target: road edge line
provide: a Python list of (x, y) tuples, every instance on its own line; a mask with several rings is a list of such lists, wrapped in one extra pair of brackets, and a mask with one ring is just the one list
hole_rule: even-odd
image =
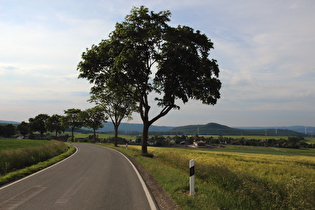
[(2, 190), (6, 188), (16, 184), (25, 180), (34, 176), (38, 175), (38, 174), (50, 169), (64, 162), (65, 161), (66, 161), (73, 157), (79, 150), (76, 146), (73, 145), (71, 146), (74, 146), (76, 149), (75, 153), (74, 153), (66, 158), (48, 167), (31, 174), (27, 176), (17, 180), (13, 182), (8, 184), (1, 187), (0, 186), (0, 190)]
[(157, 204), (156, 203), (145, 182), (142, 177), (138, 170), (135, 166), (128, 158), (125, 154), (117, 150), (111, 149), (113, 148), (103, 147), (112, 150), (123, 156), (131, 165), (136, 173), (141, 184), (143, 189), (146, 196), (151, 209), (152, 210), (158, 210)]

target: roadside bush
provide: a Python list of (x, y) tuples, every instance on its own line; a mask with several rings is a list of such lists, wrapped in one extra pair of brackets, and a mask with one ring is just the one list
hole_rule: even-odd
[(68, 142), (77, 142), (78, 141), (76, 137), (73, 137), (73, 140), (72, 137), (69, 137), (67, 141)]
[[(123, 144), (123, 145), (129, 142), (127, 139), (120, 137), (118, 137), (117, 143), (119, 144)], [(108, 137), (110, 138), (104, 139), (104, 142), (111, 143), (115, 142), (114, 141), (114, 137)]]

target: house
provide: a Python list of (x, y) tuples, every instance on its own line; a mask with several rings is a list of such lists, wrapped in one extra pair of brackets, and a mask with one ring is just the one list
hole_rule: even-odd
[(194, 146), (199, 148), (200, 147), (206, 147), (206, 144), (202, 141), (197, 141), (199, 142), (194, 142)]
[(189, 141), (182, 141), (178, 144), (183, 145), (190, 145)]
[(148, 140), (147, 143), (148, 145), (152, 146), (156, 143), (152, 140)]

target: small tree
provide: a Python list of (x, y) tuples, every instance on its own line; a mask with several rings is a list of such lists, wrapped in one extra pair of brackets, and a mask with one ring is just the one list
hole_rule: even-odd
[(40, 139), (43, 139), (43, 135), (47, 130), (45, 124), (46, 121), (49, 117), (49, 115), (45, 114), (40, 114), (38, 115), (34, 118), (30, 118), (29, 121), (30, 128), (32, 132), (36, 131), (40, 132)]
[(26, 135), (29, 134), (30, 129), (29, 125), (30, 124), (25, 122), (25, 121), (22, 121), (17, 127), (17, 129), (20, 133), (21, 134), (23, 135), (23, 138), (26, 138)]
[(45, 125), (47, 130), (51, 132), (56, 132), (56, 137), (57, 139), (57, 134), (62, 132), (63, 130), (64, 132), (64, 127), (62, 125), (61, 120), (61, 116), (57, 114), (55, 114), (53, 115), (46, 120)]
[(136, 109), (136, 105), (134, 100), (127, 95), (122, 95), (118, 90), (116, 91), (106, 91), (103, 89), (93, 89), (92, 87), (91, 93), (91, 97), (90, 102), (95, 102), (101, 110), (103, 110), (106, 114), (111, 120), (113, 124), (115, 132), (114, 145), (117, 146), (118, 140), (118, 128), (122, 120), (125, 118), (131, 119), (131, 115)]
[(93, 107), (95, 108), (86, 109), (86, 110), (81, 112), (80, 114), (80, 118), (81, 118), (85, 126), (89, 128), (93, 129), (94, 134), (93, 139), (95, 143), (96, 140), (96, 130), (100, 129), (101, 128), (105, 126), (101, 123), (106, 121), (107, 118), (106, 118), (102, 109), (98, 107)]
[(62, 125), (65, 129), (67, 128), (71, 128), (72, 136), (72, 142), (74, 139), (74, 130), (83, 126), (83, 122), (79, 115), (81, 111), (80, 109), (76, 109), (72, 108), (73, 109), (64, 110), (65, 116), (62, 116), (61, 120), (62, 124)]

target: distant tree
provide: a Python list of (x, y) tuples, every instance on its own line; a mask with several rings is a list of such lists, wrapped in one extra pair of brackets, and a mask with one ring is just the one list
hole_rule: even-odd
[(24, 121), (22, 121), (17, 127), (17, 131), (21, 132), (19, 133), (22, 134), (25, 139), (26, 137), (26, 135), (29, 134), (30, 130), (30, 128), (29, 123), (28, 123)]
[(36, 131), (40, 132), (40, 138), (43, 139), (43, 134), (47, 131), (46, 128), (45, 123), (46, 121), (49, 117), (49, 115), (45, 114), (40, 114), (38, 115), (34, 118), (30, 118), (29, 121), (30, 128), (32, 132)]
[(71, 128), (72, 134), (72, 142), (74, 138), (74, 130), (82, 127), (83, 126), (83, 122), (79, 115), (80, 115), (81, 111), (82, 110), (78, 109), (72, 108), (73, 109), (64, 110), (65, 116), (62, 116), (61, 120), (62, 124), (62, 125), (65, 129), (67, 128)]
[(14, 125), (12, 124), (6, 124), (4, 125), (0, 125), (0, 136), (8, 137), (12, 137), (16, 132), (16, 129)]
[(106, 91), (103, 89), (93, 89), (92, 87), (90, 102), (95, 102), (100, 109), (104, 111), (104, 112), (111, 120), (113, 124), (115, 132), (114, 143), (115, 146), (117, 146), (118, 140), (118, 129), (121, 122), (124, 118), (126, 118), (131, 119), (131, 115), (136, 109), (136, 105), (134, 100), (127, 95), (123, 95), (121, 94), (117, 91)]
[(4, 126), (0, 124), (0, 136), (4, 136)]
[(93, 137), (94, 143), (96, 140), (96, 130), (100, 129), (100, 128), (104, 127), (103, 122), (106, 122), (106, 118), (103, 111), (100, 107), (92, 107), (94, 108), (87, 109), (83, 111), (80, 113), (80, 117), (83, 121), (84, 125), (89, 128), (93, 129), (94, 134)]
[[(171, 14), (169, 10), (156, 13), (143, 6), (139, 8), (133, 8), (122, 23), (117, 23), (114, 31), (110, 34), (109, 39), (105, 39), (98, 45), (94, 45), (82, 54), (82, 60), (77, 67), (80, 72), (79, 78), (85, 78), (94, 84), (94, 88), (107, 88), (110, 90), (125, 92), (123, 95), (130, 95), (138, 104), (138, 111), (143, 122), (142, 145), (142, 154), (147, 154), (147, 143), (149, 126), (165, 115), (171, 110), (180, 108), (176, 103), (177, 98), (185, 104), (190, 99), (200, 100), (202, 103), (214, 105), (220, 97), (219, 91), (221, 87), (221, 83), (218, 78), (219, 74), (219, 69), (216, 60), (209, 58), (209, 51), (213, 48), (213, 44), (207, 36), (186, 26), (171, 27), (167, 23)], [(155, 97), (155, 104), (161, 108), (159, 112), (155, 115), (150, 115), (151, 106), (153, 101), (150, 96)]]
[(57, 139), (57, 134), (60, 133), (65, 130), (63, 126), (62, 125), (61, 120), (61, 116), (57, 114), (55, 114), (53, 115), (46, 120), (45, 125), (47, 130), (51, 132), (54, 132), (55, 130), (56, 136), (55, 136)]

